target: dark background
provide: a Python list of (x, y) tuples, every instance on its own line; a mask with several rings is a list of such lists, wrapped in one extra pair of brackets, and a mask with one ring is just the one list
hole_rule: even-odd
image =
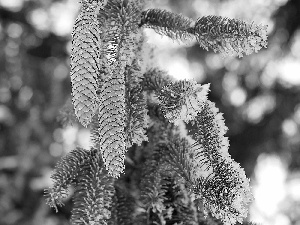
[[(193, 77), (201, 83), (211, 83), (210, 100), (215, 102), (223, 113), (229, 130), (227, 134), (230, 141), (230, 152), (233, 158), (240, 163), (251, 180), (256, 200), (251, 208), (251, 219), (266, 225), (300, 225), (300, 134), (299, 130), (300, 120), (300, 0), (251, 1), (237, 0), (165, 0), (153, 2), (154, 7), (165, 8), (177, 13), (181, 13), (193, 19), (209, 14), (238, 18), (268, 25), (268, 48), (242, 58), (222, 58), (217, 54), (203, 50), (195, 43), (187, 45), (174, 44), (165, 38), (161, 39), (149, 32), (149, 42), (158, 45), (158, 57), (166, 59), (160, 63), (171, 74), (181, 79)], [(50, 174), (57, 160), (77, 145), (88, 147), (89, 135), (87, 130), (75, 123), (71, 126), (63, 126), (63, 117), (59, 113), (70, 96), (71, 88), (69, 75), (70, 33), (79, 6), (77, 2), (65, 0), (0, 0), (0, 225), (14, 225), (21, 224), (44, 225), (68, 224), (70, 206), (63, 208), (57, 214), (46, 206), (43, 196), (43, 189), (51, 185)]]

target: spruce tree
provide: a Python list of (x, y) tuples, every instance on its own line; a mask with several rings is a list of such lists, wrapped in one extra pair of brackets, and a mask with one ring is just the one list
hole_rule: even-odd
[(193, 80), (175, 80), (153, 62), (153, 51), (142, 29), (149, 28), (180, 43), (196, 40), (202, 48), (220, 53), (225, 57), (246, 55), (256, 52), (267, 45), (266, 26), (217, 16), (204, 16), (195, 20), (164, 10), (147, 8), (147, 0), (81, 0), (81, 8), (74, 25), (72, 35), (71, 67), (72, 99), (74, 110), (68, 110), (65, 116), (73, 117), (72, 112), (77, 118), (79, 123), (91, 130), (91, 149), (76, 148), (60, 160), (52, 174), (53, 186), (45, 191), (47, 204), (57, 210), (62, 206), (71, 185), (75, 188), (71, 221), (73, 225), (87, 225), (105, 224), (116, 225), (139, 224), (195, 224), (208, 225), (223, 224), (228, 225), (243, 221), (247, 214), (248, 207), (253, 198), (244, 170), (233, 160), (228, 152), (229, 140), (225, 136), (227, 129), (222, 115), (213, 102), (208, 100), (209, 84), (199, 84)]

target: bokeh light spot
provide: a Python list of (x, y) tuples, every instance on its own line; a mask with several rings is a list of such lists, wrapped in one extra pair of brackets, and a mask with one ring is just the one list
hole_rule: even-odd
[(296, 122), (290, 119), (287, 119), (283, 121), (282, 125), (282, 129), (283, 131), (286, 135), (291, 137), (297, 134), (298, 130), (297, 124), (295, 123)]
[(10, 9), (8, 10), (16, 12), (21, 10), (23, 6), (24, 0), (0, 0), (0, 5), (4, 7)]
[(243, 105), (246, 99), (247, 95), (244, 89), (243, 89), (239, 87), (235, 88), (232, 92), (231, 90), (230, 97), (230, 101), (232, 104), (233, 105), (237, 107)]

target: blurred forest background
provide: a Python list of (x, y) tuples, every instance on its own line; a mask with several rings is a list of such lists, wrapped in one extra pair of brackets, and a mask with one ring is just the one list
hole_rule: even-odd
[[(177, 79), (194, 78), (200, 83), (211, 83), (210, 100), (214, 101), (224, 114), (226, 124), (229, 128), (228, 135), (231, 145), (229, 150), (232, 157), (242, 165), (251, 181), (255, 200), (250, 209), (250, 219), (263, 225), (300, 225), (300, 34), (300, 0), (158, 0), (153, 2), (153, 7), (162, 8), (196, 19), (201, 16), (214, 15), (236, 18), (268, 25), (268, 47), (255, 54), (241, 58), (223, 58), (217, 54), (201, 49), (196, 42), (188, 45), (174, 43), (167, 38), (162, 37), (149, 30), (144, 31), (149, 37), (149, 42), (157, 46), (157, 55), (161, 66)], [(71, 87), (69, 75), (71, 30), (79, 8), (78, 0), (0, 0), (0, 225), (55, 225), (68, 224), (71, 204), (66, 204), (57, 214), (45, 204), (43, 189), (51, 185), (50, 174), (57, 160), (77, 145), (89, 148), (89, 131), (76, 123), (65, 126), (64, 115), (59, 113), (70, 99)]]

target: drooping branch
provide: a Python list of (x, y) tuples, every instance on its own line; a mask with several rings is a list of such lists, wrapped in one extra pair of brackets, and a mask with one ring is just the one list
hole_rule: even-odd
[(224, 56), (229, 55), (242, 57), (244, 53), (248, 55), (259, 50), (263, 47), (267, 47), (267, 26), (259, 25), (242, 21), (238, 19), (230, 19), (226, 17), (216, 16), (204, 16), (199, 18), (195, 21), (189, 18), (165, 10), (157, 9), (149, 9), (142, 12), (142, 15), (140, 23), (140, 27), (145, 27), (154, 29), (158, 33), (169, 37), (174, 40), (186, 41), (190, 41), (195, 37), (202, 48), (208, 50), (209, 48), (216, 52), (222, 53)]
[(139, 44), (138, 50), (136, 53), (136, 57), (133, 61), (131, 65), (126, 66), (125, 74), (126, 98), (126, 115), (127, 115), (125, 132), (127, 137), (126, 139), (127, 147), (131, 147), (134, 143), (140, 145), (143, 141), (147, 141), (148, 139), (146, 132), (149, 122), (147, 106), (147, 98), (145, 93), (142, 87), (142, 81), (144, 68), (143, 63), (144, 60), (142, 55), (142, 51), (144, 47), (143, 43), (144, 39), (143, 37)]
[[(249, 204), (253, 199), (250, 189), (249, 181), (246, 177), (245, 172), (231, 157), (228, 152), (229, 143), (228, 138), (224, 136), (227, 130), (222, 115), (212, 102), (207, 101), (204, 106), (203, 110), (198, 114), (193, 122), (195, 126), (193, 136), (196, 141), (190, 149), (192, 170), (191, 177), (195, 184), (195, 191), (203, 201), (203, 204), (206, 212), (211, 212), (213, 216), (223, 221), (226, 225), (235, 224), (237, 221), (240, 222), (247, 216), (247, 208)], [(208, 172), (205, 176), (198, 168), (204, 165), (207, 167)]]
[(51, 177), (54, 183), (53, 186), (45, 190), (46, 203), (51, 207), (55, 208), (57, 212), (57, 206), (63, 205), (62, 200), (68, 196), (68, 188), (75, 180), (82, 169), (82, 165), (86, 163), (86, 162), (90, 160), (90, 152), (84, 149), (80, 148), (76, 148), (76, 149), (70, 152), (58, 162), (54, 171)]
[(207, 50), (210, 48), (216, 52), (220, 52), (225, 56), (230, 55), (242, 57), (244, 53), (248, 55), (254, 52), (258, 52), (262, 47), (266, 48), (267, 44), (267, 37), (266, 33), (267, 26), (259, 25), (253, 23), (248, 23), (238, 19), (230, 19), (225, 17), (215, 16), (205, 16), (199, 18), (196, 22), (194, 27), (190, 28), (189, 27), (189, 31), (195, 35), (197, 40), (201, 47)]
[(93, 154), (89, 162), (84, 165), (82, 170), (78, 175), (74, 196), (73, 198), (74, 204), (72, 211), (71, 222), (75, 225), (91, 225), (93, 224), (106, 225), (111, 216), (110, 210), (112, 205), (112, 197), (114, 196), (115, 190), (113, 185), (115, 179), (108, 175), (104, 167), (101, 157), (97, 154)]
[(142, 12), (141, 21), (139, 25), (141, 27), (146, 27), (154, 29), (157, 33), (168, 36), (169, 37), (174, 40), (179, 40), (183, 41), (190, 40), (193, 36), (192, 34), (188, 32), (188, 30), (193, 22), (192, 20), (181, 15), (176, 14), (168, 11), (167, 10), (155, 9), (149, 9), (147, 10)]

